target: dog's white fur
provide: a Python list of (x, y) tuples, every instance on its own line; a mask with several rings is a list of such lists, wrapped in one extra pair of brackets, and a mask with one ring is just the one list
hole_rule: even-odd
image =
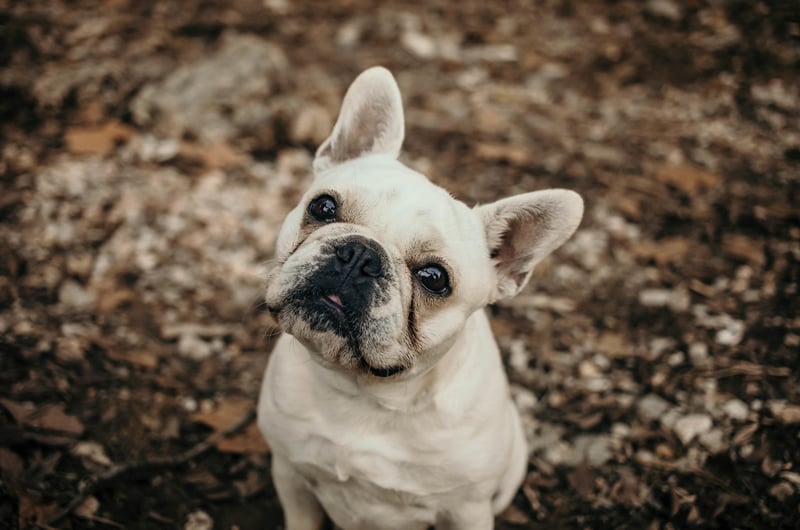
[[(318, 529), (327, 514), (340, 529), (394, 530), (426, 528), (489, 529), (494, 516), (510, 503), (526, 473), (528, 452), (494, 338), (482, 308), (488, 303), (517, 294), (526, 284), (535, 265), (569, 237), (580, 222), (584, 206), (578, 194), (564, 190), (547, 190), (523, 194), (471, 209), (396, 160), (404, 137), (402, 102), (395, 80), (387, 70), (377, 67), (363, 72), (349, 88), (332, 134), (317, 150), (312, 188), (283, 224), (276, 248), (276, 265), (267, 278), (267, 301), (287, 332), (277, 342), (265, 372), (259, 403), (259, 426), (272, 450), (272, 472), (288, 530)], [(403, 366), (401, 373), (381, 379), (356, 364), (346, 342), (334, 332), (315, 330), (302, 316), (283, 307), (293, 291), (308, 281), (312, 264), (324, 257), (326, 246), (353, 235), (376, 243), (388, 257), (383, 301), (368, 308), (360, 338), (368, 347), (358, 354), (372, 367)], [(308, 202), (321, 193), (337, 193), (351, 213), (339, 222), (309, 227), (305, 218)], [(430, 261), (447, 264), (453, 289), (447, 297), (431, 297), (417, 284), (412, 270)]]

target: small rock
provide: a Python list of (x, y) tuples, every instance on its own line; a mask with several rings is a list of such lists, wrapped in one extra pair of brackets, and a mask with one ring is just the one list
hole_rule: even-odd
[(434, 58), (437, 52), (437, 46), (435, 40), (429, 36), (417, 31), (406, 31), (401, 38), (401, 44), (410, 53), (418, 58), (426, 60)]
[(82, 441), (76, 444), (70, 451), (73, 455), (87, 458), (89, 460), (97, 464), (104, 466), (110, 466), (112, 462), (106, 453), (102, 445), (96, 442), (90, 441)]
[(524, 413), (533, 411), (538, 402), (536, 395), (528, 389), (519, 385), (512, 384), (510, 390), (515, 403), (520, 412)]
[(710, 361), (708, 347), (705, 343), (698, 342), (690, 344), (688, 353), (693, 366), (698, 367), (707, 367)]
[(59, 290), (59, 300), (62, 305), (71, 310), (81, 312), (89, 311), (94, 307), (96, 298), (93, 292), (86, 289), (78, 283), (72, 280), (66, 280)]
[(737, 421), (743, 421), (747, 419), (749, 410), (746, 404), (740, 400), (735, 398), (726, 402), (722, 407), (723, 412), (730, 418)]
[(327, 137), (330, 133), (333, 127), (333, 120), (330, 114), (325, 107), (315, 104), (307, 104), (303, 108), (297, 115), (290, 128), (289, 134), (291, 141), (297, 144), (309, 143), (313, 145), (320, 145)]
[(657, 288), (648, 288), (639, 292), (638, 298), (640, 304), (646, 307), (668, 307), (675, 312), (684, 312), (689, 308), (690, 302), (690, 297), (687, 290), (679, 288), (674, 290)]
[(523, 373), (528, 369), (530, 356), (523, 340), (515, 339), (509, 343), (509, 364), (512, 369), (513, 370), (519, 373)]
[(654, 421), (659, 419), (670, 408), (671, 404), (656, 394), (647, 394), (637, 405), (637, 411), (638, 415), (642, 420), (649, 421)]
[(592, 466), (600, 466), (609, 461), (612, 457), (612, 443), (611, 436), (607, 434), (601, 434), (597, 435), (582, 435), (575, 438), (573, 446), (574, 453), (579, 457), (580, 461), (575, 464), (585, 462)]
[(782, 423), (788, 425), (800, 424), (800, 405), (790, 405), (782, 400), (772, 400), (767, 403), (768, 409), (775, 418)]
[(85, 352), (84, 342), (78, 337), (73, 336), (69, 337), (61, 337), (57, 339), (55, 353), (56, 358), (61, 362), (67, 364), (72, 364), (81, 362), (84, 358), (84, 350)]
[(768, 490), (770, 495), (775, 498), (780, 502), (784, 502), (790, 497), (794, 494), (794, 489), (791, 484), (782, 481), (774, 485)]
[(724, 439), (724, 432), (720, 429), (713, 429), (701, 435), (699, 439), (701, 444), (713, 454), (717, 454), (723, 451), (727, 448)]
[(733, 346), (739, 344), (744, 336), (745, 328), (744, 323), (739, 320), (735, 320), (731, 319), (723, 329), (718, 330), (715, 339), (718, 344), (729, 346)]
[(691, 414), (677, 419), (673, 428), (676, 434), (684, 445), (688, 445), (695, 437), (702, 435), (710, 431), (713, 425), (712, 418), (706, 414)]
[(178, 343), (178, 352), (180, 355), (196, 361), (200, 361), (206, 359), (212, 355), (212, 348), (210, 344), (202, 340), (197, 335), (190, 333), (186, 334), (182, 334)]
[(652, 15), (674, 21), (679, 21), (683, 15), (683, 11), (681, 6), (671, 0), (648, 0), (645, 7), (648, 12)]
[(210, 515), (201, 510), (198, 510), (189, 514), (183, 528), (186, 530), (212, 530), (214, 523)]
[(592, 362), (588, 360), (584, 360), (579, 363), (578, 370), (579, 377), (582, 379), (590, 379), (599, 377), (603, 374), (598, 367)]

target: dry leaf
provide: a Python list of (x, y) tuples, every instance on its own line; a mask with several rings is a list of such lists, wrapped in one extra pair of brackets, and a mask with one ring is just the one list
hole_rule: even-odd
[(269, 454), (269, 448), (263, 438), (255, 422), (251, 423), (244, 431), (239, 434), (233, 436), (219, 441), (216, 445), (219, 451), (229, 453), (244, 453)]
[(610, 358), (620, 358), (630, 356), (632, 350), (630, 345), (622, 335), (618, 333), (609, 332), (605, 332), (598, 338), (595, 344), (595, 349), (597, 353), (600, 353)]
[(636, 244), (632, 251), (635, 256), (647, 260), (651, 259), (659, 265), (682, 262), (690, 250), (690, 245), (687, 239), (680, 237), (671, 237), (656, 241), (642, 241)]
[(59, 509), (58, 505), (50, 504), (42, 504), (41, 499), (38, 495), (26, 493), (21, 493), (18, 498), (19, 503), (18, 512), (18, 520), (19, 528), (30, 528), (35, 525), (44, 525), (52, 517), (56, 514)]
[(0, 470), (9, 477), (13, 479), (19, 476), (22, 472), (24, 468), (24, 462), (17, 454), (10, 450), (2, 447), (0, 447)]
[(228, 144), (224, 142), (217, 142), (205, 147), (202, 152), (202, 156), (206, 166), (213, 169), (236, 167), (243, 165), (245, 159), (243, 155)]
[(152, 351), (141, 349), (136, 350), (122, 351), (112, 348), (110, 348), (105, 351), (106, 356), (112, 360), (145, 368), (152, 369), (157, 367), (159, 362), (159, 356)]
[(567, 474), (567, 478), (570, 485), (578, 494), (579, 496), (584, 497), (590, 496), (594, 489), (594, 484), (595, 474), (592, 468), (586, 465), (580, 465), (571, 472)]
[(499, 519), (505, 522), (512, 524), (519, 525), (523, 525), (527, 524), (531, 521), (526, 514), (518, 508), (512, 504), (513, 505), (508, 506), (505, 510), (498, 515)]
[(65, 141), (68, 149), (71, 153), (78, 154), (83, 154), (106, 155), (114, 148), (117, 143), (128, 140), (133, 135), (133, 129), (117, 121), (110, 121), (102, 125), (87, 127), (74, 127), (68, 128), (65, 134)]
[(508, 162), (515, 165), (526, 165), (529, 161), (529, 154), (527, 150), (521, 147), (497, 143), (478, 143), (475, 152), (477, 156), (485, 160), (493, 162), (502, 161)]
[(36, 413), (26, 419), (25, 423), (31, 427), (42, 428), (76, 436), (80, 436), (85, 430), (84, 426), (75, 416), (69, 415), (64, 412), (65, 405), (60, 403), (58, 404), (50, 404), (41, 406)]
[[(216, 409), (209, 412), (197, 412), (190, 417), (192, 421), (202, 423), (219, 432), (227, 429), (245, 415), (254, 405), (252, 400), (241, 398), (229, 398), (218, 405)], [(228, 438), (220, 440), (217, 444), (218, 451), (234, 453), (254, 453), (267, 454), (269, 450), (255, 423), (251, 423), (243, 432)]]
[(723, 237), (723, 248), (725, 253), (730, 256), (746, 261), (761, 265), (765, 264), (764, 247), (763, 242), (757, 241), (744, 235), (736, 234), (730, 234)]
[(656, 172), (655, 177), (660, 181), (677, 189), (686, 195), (690, 196), (701, 190), (709, 189), (721, 184), (722, 178), (718, 175), (693, 166), (681, 164), (660, 167)]

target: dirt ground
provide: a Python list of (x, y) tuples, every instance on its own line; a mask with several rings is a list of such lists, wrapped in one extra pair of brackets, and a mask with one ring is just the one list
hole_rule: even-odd
[(539, 267), (524, 294), (489, 310), (532, 448), (528, 477), (511, 508), (498, 518), (497, 528), (800, 528), (800, 303), (800, 5), (795, 1), (668, 0), (581, 2), (572, 0), (428, 2), (192, 0), (0, 1), (0, 528), (260, 529), (282, 527), (280, 511), (269, 477), (269, 453), (250, 419), (264, 366), (278, 329), (261, 305), (261, 280), (280, 221), (307, 184), (312, 151), (329, 132), (346, 86), (363, 68), (381, 63), (396, 73), (407, 109), (407, 137), (403, 159), (470, 204), (514, 193), (555, 186), (576, 189), (586, 199), (586, 217), (574, 238)]

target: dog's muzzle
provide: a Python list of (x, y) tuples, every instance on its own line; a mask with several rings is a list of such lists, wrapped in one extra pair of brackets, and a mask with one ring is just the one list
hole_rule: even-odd
[(353, 236), (334, 242), (331, 254), (316, 272), (313, 282), (324, 304), (351, 322), (359, 320), (364, 317), (370, 307), (375, 301), (380, 285), (387, 275), (386, 254), (378, 244), (360, 236)]

